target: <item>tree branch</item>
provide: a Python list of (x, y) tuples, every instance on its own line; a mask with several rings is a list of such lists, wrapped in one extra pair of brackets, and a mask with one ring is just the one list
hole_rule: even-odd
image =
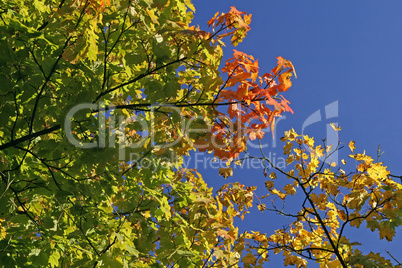
[(4, 150), (8, 148), (13, 147), (21, 143), (26, 141), (30, 141), (35, 138), (43, 135), (48, 134), (60, 129), (62, 125), (58, 124), (50, 128), (47, 128), (42, 130), (22, 137), (0, 145), (0, 151)]

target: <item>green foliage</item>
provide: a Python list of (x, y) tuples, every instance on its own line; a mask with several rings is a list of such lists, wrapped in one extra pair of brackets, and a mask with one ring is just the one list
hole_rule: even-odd
[[(205, 263), (236, 264), (239, 258), (231, 249), (238, 233), (232, 222), (237, 213), (232, 203), (223, 203), (224, 193), (217, 199), (196, 171), (180, 169), (183, 158), (192, 147), (190, 138), (182, 139), (174, 149), (163, 146), (185, 135), (179, 128), (184, 114), (189, 118), (208, 115), (210, 125), (217, 114), (214, 104), (223, 81), (219, 71), (224, 45), (222, 38), (228, 35), (227, 28), (241, 38), (246, 32), (241, 25), (227, 25), (208, 33), (190, 25), (195, 7), (187, 0), (130, 1), (88, 0), (45, 1), (5, 0), (0, 5), (0, 108), (0, 165), (1, 175), (0, 198), (1, 204), (0, 267), (159, 267), (169, 265), (188, 267), (200, 267)], [(232, 17), (242, 20), (243, 15), (232, 13)]]

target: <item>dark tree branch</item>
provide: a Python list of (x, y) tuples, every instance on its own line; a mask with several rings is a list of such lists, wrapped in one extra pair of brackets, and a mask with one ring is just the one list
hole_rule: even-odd
[(35, 138), (43, 135), (48, 134), (60, 129), (62, 125), (58, 124), (50, 128), (47, 128), (40, 131), (36, 132), (30, 134), (17, 139), (11, 141), (0, 145), (0, 151), (8, 148), (13, 147), (21, 143), (26, 141), (30, 141)]

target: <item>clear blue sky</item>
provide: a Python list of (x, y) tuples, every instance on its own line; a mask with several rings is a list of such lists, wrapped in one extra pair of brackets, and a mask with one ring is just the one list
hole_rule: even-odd
[[(293, 61), (299, 78), (293, 82), (293, 86), (285, 95), (295, 113), (294, 115), (288, 114), (278, 125), (277, 132), (280, 137), (284, 131), (292, 127), (300, 133), (303, 124), (309, 116), (319, 110), (323, 119), (305, 128), (305, 134), (315, 137), (318, 141), (326, 136), (326, 127), (329, 122), (337, 122), (342, 128), (338, 138), (347, 144), (351, 140), (355, 140), (358, 153), (364, 150), (374, 157), (379, 143), (385, 152), (380, 158), (394, 175), (402, 175), (402, 113), (400, 109), (402, 98), (402, 1), (397, 0), (377, 1), (309, 1), (266, 1), (246, 0), (233, 1), (205, 0), (195, 2), (196, 12), (193, 23), (207, 30), (206, 22), (218, 11), (227, 12), (233, 4), (238, 10), (253, 14), (251, 29), (245, 41), (236, 48), (259, 59), (260, 71), (268, 71), (275, 66), (277, 55)], [(402, 262), (402, 240), (401, 229), (392, 244), (379, 240), (378, 235), (361, 229), (351, 229), (355, 238), (369, 245), (359, 249), (366, 251), (382, 252), (383, 256), (388, 257), (383, 249), (387, 249)], [(234, 176), (226, 180), (217, 176), (217, 170), (199, 168), (207, 182), (216, 187), (224, 183), (238, 180), (247, 185), (256, 185), (262, 190), (265, 180), (261, 170), (248, 169), (236, 170)], [(267, 212), (257, 213), (247, 215), (243, 222), (238, 222), (240, 227), (263, 230), (269, 233), (286, 223)], [(325, 119), (325, 106), (338, 100), (338, 112), (336, 117)], [(281, 258), (275, 258), (266, 267), (282, 267)], [(276, 148), (271, 147), (266, 150), (279, 156), (282, 152), (279, 141)], [(230, 46), (225, 52), (225, 58), (230, 57), (232, 52)], [(345, 158), (348, 152), (346, 148), (339, 158)]]

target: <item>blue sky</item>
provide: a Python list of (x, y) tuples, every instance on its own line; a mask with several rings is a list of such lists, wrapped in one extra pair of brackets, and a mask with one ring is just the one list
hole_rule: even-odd
[[(380, 158), (394, 175), (402, 175), (401, 151), (402, 145), (402, 114), (400, 107), (402, 100), (402, 17), (400, 13), (402, 9), (402, 1), (391, 0), (385, 1), (263, 1), (250, 0), (228, 1), (195, 1), (196, 12), (193, 23), (207, 30), (206, 22), (218, 11), (227, 12), (233, 4), (238, 10), (253, 14), (251, 30), (245, 40), (236, 49), (258, 58), (261, 72), (270, 71), (275, 65), (277, 55), (292, 61), (296, 68), (298, 79), (293, 80), (293, 87), (283, 95), (291, 102), (294, 115), (286, 114), (286, 118), (278, 123), (277, 131), (279, 138), (285, 130), (293, 127), (299, 133), (307, 118), (316, 112), (321, 114), (322, 120), (304, 128), (304, 134), (315, 137), (318, 141), (327, 135), (327, 125), (331, 122), (336, 122), (343, 128), (338, 137), (346, 144), (351, 140), (356, 140), (357, 152), (364, 152), (376, 157), (378, 143), (385, 153)], [(356, 239), (369, 245), (359, 249), (367, 252), (371, 251), (379, 252), (388, 257), (383, 249), (387, 249), (402, 262), (402, 234), (397, 235), (392, 243), (380, 241), (378, 235), (361, 229), (350, 229)], [(200, 168), (205, 180), (216, 188), (221, 184), (238, 180), (247, 185), (256, 185), (262, 189), (265, 180), (261, 170), (255, 169), (235, 170), (234, 176), (226, 180), (217, 175), (217, 170)], [(249, 214), (243, 222), (238, 222), (240, 228), (258, 229), (269, 232), (282, 227), (286, 223), (276, 216), (258, 212), (253, 214)], [(325, 106), (338, 102), (335, 116), (329, 119), (325, 118)], [(271, 146), (267, 150), (279, 158), (282, 152), (279, 140), (276, 147)], [(281, 267), (280, 258), (276, 257), (266, 267)], [(231, 56), (232, 48), (228, 47), (225, 52), (225, 59)], [(346, 148), (339, 158), (345, 158), (349, 152)]]

